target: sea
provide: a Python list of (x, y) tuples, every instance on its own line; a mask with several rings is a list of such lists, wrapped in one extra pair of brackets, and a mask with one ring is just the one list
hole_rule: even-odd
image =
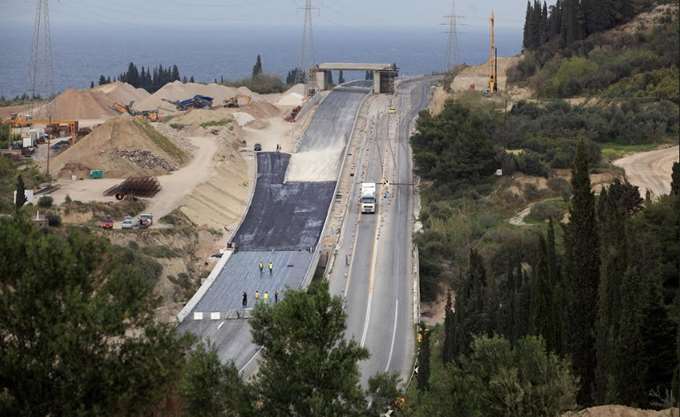
[[(261, 55), (265, 72), (283, 76), (298, 64), (301, 50), (302, 31), (295, 28), (240, 27), (211, 30), (158, 28), (127, 30), (107, 30), (81, 29), (74, 27), (61, 27), (52, 32), (54, 93), (69, 88), (86, 88), (101, 75), (114, 77), (126, 70), (129, 63), (134, 62), (139, 66), (178, 65), (182, 76), (192, 77), (201, 82), (211, 82), (216, 79), (235, 80), (250, 76), (257, 54)], [(397, 63), (402, 75), (419, 75), (442, 71), (447, 65), (448, 36), (438, 28), (377, 29), (373, 28), (328, 28), (315, 29), (313, 43), (313, 62), (348, 62)], [(6, 25), (0, 28), (0, 96), (13, 97), (30, 91), (29, 72), (32, 31), (32, 26)], [(489, 56), (488, 34), (484, 29), (473, 30), (458, 35), (455, 62), (473, 65), (485, 62)], [(521, 50), (521, 29), (498, 29), (497, 34), (497, 45), (499, 56), (510, 56)], [(364, 73), (344, 73), (345, 80), (364, 78)]]

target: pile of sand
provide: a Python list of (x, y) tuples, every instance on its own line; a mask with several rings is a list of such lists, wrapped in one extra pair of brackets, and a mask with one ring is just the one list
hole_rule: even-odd
[(253, 116), (247, 113), (243, 112), (236, 112), (232, 114), (232, 115), (238, 124), (239, 126), (243, 127), (256, 120)]
[(140, 101), (150, 96), (150, 94), (145, 90), (140, 88), (136, 88), (129, 84), (120, 82), (114, 82), (114, 83), (102, 85), (94, 88), (90, 91), (96, 92), (100, 92), (104, 94), (112, 100), (119, 103), (126, 105), (133, 101), (135, 102)]
[(152, 95), (134, 104), (135, 110), (154, 110), (159, 109), (169, 111), (175, 111), (176, 109), (174, 105), (167, 102), (167, 100), (172, 102), (191, 98), (197, 95), (213, 97), (215, 106), (221, 106), (225, 100), (237, 96), (240, 92), (235, 88), (214, 84), (183, 83), (179, 81), (167, 84), (162, 88)]
[(295, 92), (291, 92), (286, 94), (280, 98), (276, 104), (283, 107), (288, 106), (293, 107), (297, 106), (301, 106), (304, 100), (304, 96), (301, 94)]
[[(52, 172), (56, 172), (61, 177), (69, 177), (75, 173), (67, 167), (77, 164), (80, 173), (85, 169), (103, 169), (106, 178), (121, 178), (142, 175), (161, 175), (169, 173), (169, 166), (178, 167), (188, 159), (185, 153), (174, 142), (157, 132), (154, 128), (147, 124), (128, 117), (121, 117), (109, 121), (98, 127), (90, 134), (68, 149), (54, 158), (51, 162)], [(135, 162), (135, 158), (129, 157), (129, 153), (135, 153), (144, 157), (144, 163)]]
[[(91, 90), (80, 90), (68, 89), (58, 96), (49, 104), (51, 116), (54, 119), (70, 120), (91, 119), (108, 119), (118, 114), (112, 107), (115, 101), (102, 92)], [(39, 115), (46, 109), (42, 108), (38, 112)]]

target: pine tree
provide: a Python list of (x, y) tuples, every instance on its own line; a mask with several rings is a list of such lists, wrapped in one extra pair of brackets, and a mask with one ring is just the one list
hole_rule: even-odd
[(15, 206), (17, 211), (21, 209), (27, 201), (25, 194), (25, 187), (23, 179), (21, 175), (18, 175), (16, 182), (16, 189)]
[(574, 367), (582, 382), (579, 394), (579, 404), (588, 405), (592, 403), (593, 397), (594, 371), (596, 364), (594, 341), (594, 327), (597, 317), (597, 301), (600, 277), (600, 254), (594, 195), (591, 189), (587, 151), (584, 142), (580, 141), (577, 148), (572, 180), (573, 196), (569, 210), (570, 220), (567, 229), (565, 246), (568, 246), (570, 270), (569, 283), (571, 296), (568, 320), (570, 324), (569, 338)]
[(442, 361), (444, 364), (452, 362), (455, 358), (455, 320), (452, 302), (451, 292), (449, 291), (447, 295), (447, 300), (445, 310), (444, 333), (444, 339), (442, 347)]
[(419, 329), (421, 339), (420, 348), (418, 356), (418, 364), (417, 385), (418, 391), (425, 391), (429, 390), (430, 368), (430, 332), (422, 322)]
[(95, 85), (94, 81), (91, 81), (90, 85), (90, 89), (92, 89), (96, 86)]
[(105, 79), (104, 75), (100, 75), (99, 82), (98, 80), (98, 85), (101, 85), (99, 86), (106, 84), (106, 77)]

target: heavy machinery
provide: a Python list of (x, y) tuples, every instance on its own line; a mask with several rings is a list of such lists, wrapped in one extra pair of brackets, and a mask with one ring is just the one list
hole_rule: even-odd
[(172, 101), (164, 99), (165, 101), (174, 105), (180, 111), (184, 111), (193, 108), (199, 109), (208, 108), (212, 107), (214, 99), (212, 97), (197, 95), (192, 98), (184, 100)]
[(121, 114), (128, 114), (134, 117), (142, 118), (151, 122), (157, 122), (160, 120), (159, 111), (137, 111), (133, 109), (134, 100), (127, 105), (124, 105), (117, 102), (113, 104), (112, 108), (116, 111)]
[(74, 141), (78, 138), (79, 124), (77, 120), (56, 120), (34, 119), (29, 115), (21, 115), (16, 113), (11, 115), (10, 119), (5, 122), (7, 124), (12, 128), (22, 128), (31, 127), (36, 125), (45, 126), (45, 133), (51, 137), (70, 136)]
[(493, 11), (490, 18), (490, 45), (489, 68), (489, 76), (487, 94), (494, 94), (498, 92), (497, 75), (498, 77), (498, 56), (497, 49), (495, 43), (495, 14)]

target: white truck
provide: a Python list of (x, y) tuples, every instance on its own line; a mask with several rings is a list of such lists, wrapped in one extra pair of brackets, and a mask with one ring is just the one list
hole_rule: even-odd
[(372, 214), (376, 212), (377, 205), (377, 201), (376, 197), (377, 187), (376, 183), (361, 183), (361, 198), (360, 202), (361, 206), (361, 212), (365, 214)]

